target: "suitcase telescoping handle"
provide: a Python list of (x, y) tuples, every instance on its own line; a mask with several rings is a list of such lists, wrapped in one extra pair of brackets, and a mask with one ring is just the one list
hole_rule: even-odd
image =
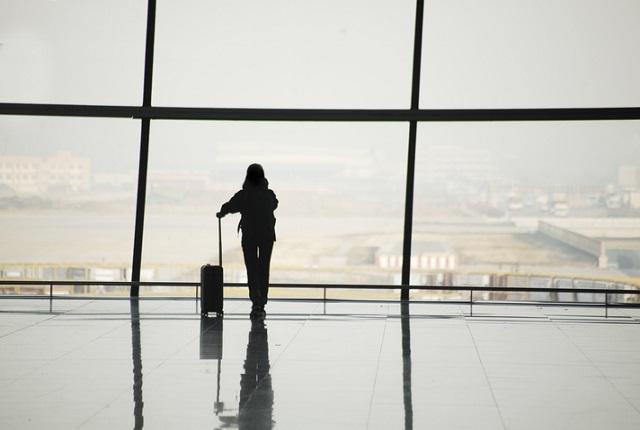
[(221, 218), (218, 218), (218, 226), (219, 246), (219, 265), (222, 266), (222, 246), (221, 227)]

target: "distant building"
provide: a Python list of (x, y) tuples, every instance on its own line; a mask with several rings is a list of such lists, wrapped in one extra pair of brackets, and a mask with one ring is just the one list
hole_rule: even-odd
[(9, 187), (19, 194), (41, 194), (56, 190), (69, 191), (82, 191), (90, 189), (91, 183), (91, 162), (89, 158), (76, 156), (69, 152), (61, 152), (49, 157), (23, 156), (0, 156), (0, 183)]
[[(411, 268), (415, 269), (434, 270), (454, 270), (457, 266), (457, 258), (454, 251), (451, 248), (440, 242), (414, 242), (412, 246)], [(382, 248), (378, 253), (376, 257), (376, 263), (380, 268), (387, 269), (398, 269), (402, 267), (403, 258), (401, 244), (396, 244), (386, 248)]]

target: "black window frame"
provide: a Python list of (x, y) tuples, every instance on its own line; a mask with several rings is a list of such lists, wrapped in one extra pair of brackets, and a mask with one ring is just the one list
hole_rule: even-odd
[(403, 257), (401, 283), (401, 300), (409, 300), (414, 189), (417, 122), (520, 121), (592, 121), (615, 120), (640, 120), (640, 107), (570, 108), (458, 109), (419, 109), (424, 0), (416, 0), (415, 24), (410, 109), (296, 109), (161, 107), (152, 106), (152, 93), (156, 12), (156, 0), (148, 0), (143, 93), (142, 105), (136, 106), (22, 103), (0, 103), (0, 115), (59, 116), (76, 117), (129, 118), (141, 121), (140, 150), (132, 267), (131, 297), (138, 297), (140, 277), (145, 209), (150, 126), (152, 120), (282, 121), (383, 122), (407, 122), (409, 127), (403, 239)]

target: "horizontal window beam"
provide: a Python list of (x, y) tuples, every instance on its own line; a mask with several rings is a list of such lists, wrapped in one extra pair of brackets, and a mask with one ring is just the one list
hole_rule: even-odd
[(309, 109), (228, 108), (158, 107), (88, 105), (12, 103), (0, 103), (0, 115), (23, 115), (46, 116), (122, 118), (174, 120), (222, 120), (245, 121), (378, 121), (382, 122), (423, 121), (443, 122), (448, 121), (578, 121), (601, 120), (640, 120), (640, 107), (577, 108), (489, 109)]

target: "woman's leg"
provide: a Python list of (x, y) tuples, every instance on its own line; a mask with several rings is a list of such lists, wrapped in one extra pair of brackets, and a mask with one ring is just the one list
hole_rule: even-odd
[(250, 298), (254, 306), (261, 306), (263, 300), (261, 296), (261, 291), (259, 279), (260, 278), (258, 260), (258, 244), (254, 241), (243, 241), (242, 246), (247, 275), (247, 279)]
[(259, 246), (258, 267), (259, 278), (259, 283), (262, 299), (262, 306), (264, 306), (268, 299), (269, 278), (270, 268), (270, 263), (274, 242), (270, 240), (268, 241), (262, 241)]

